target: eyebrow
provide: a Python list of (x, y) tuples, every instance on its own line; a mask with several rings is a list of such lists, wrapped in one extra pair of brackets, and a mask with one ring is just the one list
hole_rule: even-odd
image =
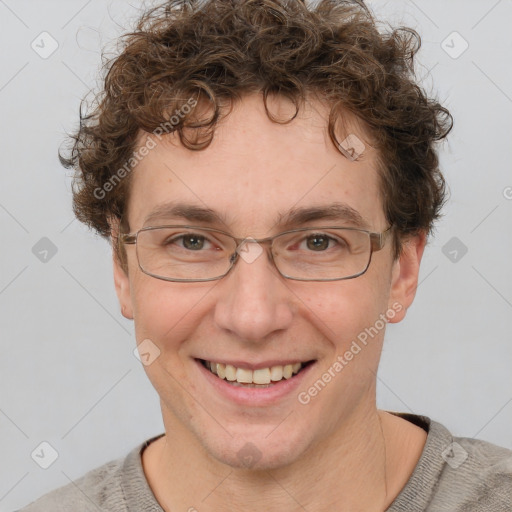
[[(339, 221), (363, 229), (370, 229), (370, 224), (357, 210), (344, 203), (337, 202), (326, 205), (303, 207), (294, 207), (286, 212), (278, 213), (275, 224), (284, 229), (290, 229), (313, 221), (332, 220)], [(221, 224), (225, 226), (229, 225), (228, 219), (221, 214), (209, 208), (192, 204), (172, 202), (157, 205), (144, 220), (145, 226), (157, 221), (168, 221), (172, 219), (182, 219), (191, 222), (198, 222), (210, 224)]]

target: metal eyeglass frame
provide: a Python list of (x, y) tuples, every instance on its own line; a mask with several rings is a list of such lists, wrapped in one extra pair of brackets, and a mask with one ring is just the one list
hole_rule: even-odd
[[(273, 236), (260, 239), (256, 239), (248, 237), (244, 238), (235, 237), (229, 233), (218, 229), (192, 225), (163, 225), (161, 226), (150, 226), (144, 227), (133, 233), (121, 233), (118, 238), (122, 243), (130, 245), (137, 245), (137, 239), (140, 232), (166, 228), (183, 228), (220, 233), (234, 240), (236, 244), (235, 252), (230, 257), (230, 265), (228, 269), (224, 274), (212, 278), (194, 279), (169, 278), (153, 274), (142, 267), (139, 258), (138, 251), (136, 251), (138, 266), (142, 272), (154, 278), (172, 282), (202, 282), (218, 280), (226, 276), (232, 269), (238, 260), (239, 254), (239, 249), (242, 244), (250, 242), (261, 244), (266, 244), (270, 243), (270, 258), (274, 266), (280, 275), (288, 279), (302, 281), (334, 281), (352, 279), (360, 276), (368, 270), (371, 262), (373, 253), (382, 249), (390, 232), (392, 225), (382, 232), (372, 232), (364, 229), (342, 226), (317, 226), (293, 229), (277, 234)], [(338, 278), (314, 279), (291, 277), (281, 272), (275, 263), (272, 248), (274, 239), (282, 235), (303, 231), (320, 230), (325, 229), (339, 229), (362, 232), (366, 233), (370, 239), (370, 253), (367, 265), (362, 271), (354, 275)]]

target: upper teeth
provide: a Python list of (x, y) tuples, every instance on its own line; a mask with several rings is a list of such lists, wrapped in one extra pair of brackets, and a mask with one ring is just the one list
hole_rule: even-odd
[(301, 369), (303, 363), (288, 364), (283, 366), (281, 365), (253, 370), (242, 368), (238, 368), (228, 364), (217, 363), (206, 361), (206, 367), (221, 378), (232, 382), (236, 381), (240, 383), (251, 384), (268, 384), (284, 379), (289, 379)]

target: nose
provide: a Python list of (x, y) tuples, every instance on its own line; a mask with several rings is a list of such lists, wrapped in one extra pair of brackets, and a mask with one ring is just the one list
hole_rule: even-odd
[(243, 245), (238, 254), (236, 263), (229, 273), (222, 279), (217, 288), (219, 296), (216, 302), (214, 317), (217, 327), (228, 331), (247, 342), (257, 342), (268, 338), (273, 332), (286, 329), (290, 326), (293, 318), (293, 295), (272, 262), (269, 251), (254, 241)]

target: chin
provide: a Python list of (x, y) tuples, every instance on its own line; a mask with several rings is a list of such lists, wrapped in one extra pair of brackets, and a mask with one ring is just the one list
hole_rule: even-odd
[(203, 445), (213, 458), (235, 469), (258, 471), (278, 469), (292, 464), (298, 460), (307, 449), (309, 445), (303, 435), (294, 427), (292, 432), (286, 430), (278, 431), (279, 427), (273, 433), (271, 428), (260, 429), (251, 436), (247, 431), (236, 434), (231, 437), (227, 436), (222, 440), (211, 444), (203, 438)]

